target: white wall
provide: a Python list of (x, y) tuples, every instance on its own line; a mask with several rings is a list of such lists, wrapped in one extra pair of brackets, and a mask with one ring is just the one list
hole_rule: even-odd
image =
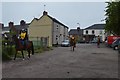
[(60, 24), (60, 34), (61, 34), (59, 38), (59, 44), (61, 44), (64, 39), (64, 35), (63, 37), (64, 33), (64, 26), (61, 26)]
[(68, 39), (68, 28), (64, 27), (65, 37), (65, 39)]
[[(56, 44), (58, 40), (58, 44), (61, 44), (63, 40), (68, 39), (67, 35), (68, 37), (68, 29), (65, 27), (55, 22), (52, 24), (54, 25), (53, 30), (53, 44)], [(56, 41), (56, 35), (57, 37), (58, 35), (57, 39), (58, 38)], [(65, 38), (64, 36), (65, 34)], [(60, 34), (61, 34), (61, 35), (60, 36)]]
[(86, 34), (86, 30), (83, 31), (83, 34), (86, 35), (93, 35), (92, 32), (94, 30), (94, 32), (95, 36), (99, 36), (97, 35), (102, 36), (102, 39), (104, 42), (105, 38), (105, 30), (103, 29), (98, 29), (100, 30), (96, 29), (87, 29), (88, 30), (88, 34)]
[(53, 25), (53, 44), (56, 44), (58, 39), (56, 40), (56, 36), (59, 36), (57, 38), (59, 38), (60, 28), (59, 29), (59, 24), (58, 24), (54, 22)]

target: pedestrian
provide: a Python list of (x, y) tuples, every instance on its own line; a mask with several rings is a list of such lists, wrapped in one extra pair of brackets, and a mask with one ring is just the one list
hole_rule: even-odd
[(97, 47), (100, 48), (100, 36), (98, 34), (97, 41)]

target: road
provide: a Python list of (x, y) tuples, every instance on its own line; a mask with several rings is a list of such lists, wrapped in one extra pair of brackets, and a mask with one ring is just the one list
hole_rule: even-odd
[(3, 72), (2, 74), (3, 78), (118, 78), (118, 53), (112, 49), (110, 48), (108, 48), (103, 45), (99, 48), (96, 47), (96, 44), (77, 44), (77, 47), (76, 47), (74, 52), (70, 50), (70, 47), (57, 47), (50, 51), (46, 51), (46, 52), (39, 54), (32, 55), (30, 60), (26, 59), (25, 60), (19, 59), (14, 60), (6, 62), (3, 62), (2, 68)]

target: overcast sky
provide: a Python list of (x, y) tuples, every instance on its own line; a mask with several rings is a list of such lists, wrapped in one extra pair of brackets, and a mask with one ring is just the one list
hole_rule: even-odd
[(42, 16), (44, 9), (44, 5), (46, 5), (45, 10), (48, 11), (48, 14), (53, 17), (55, 18), (69, 27), (70, 29), (73, 28), (75, 29), (78, 25), (79, 26), (77, 23), (81, 24), (80, 25), (80, 28), (85, 28), (96, 23), (105, 23), (103, 22), (105, 21), (101, 22), (102, 19), (105, 19), (105, 11), (104, 11), (106, 6), (105, 2), (2, 2), (2, 23), (5, 23), (3, 24), (8, 25), (9, 22), (12, 21), (15, 23), (13, 24), (19, 24), (20, 20), (24, 20), (28, 23), (30, 23), (34, 17), (39, 18)]

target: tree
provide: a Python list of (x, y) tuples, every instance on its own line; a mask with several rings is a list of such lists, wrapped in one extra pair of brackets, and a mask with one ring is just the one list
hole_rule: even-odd
[(107, 2), (108, 6), (106, 8), (106, 16), (107, 16), (105, 20), (106, 20), (106, 24), (105, 29), (106, 31), (111, 33), (115, 35), (120, 35), (120, 25), (119, 27), (120, 19), (120, 1), (118, 2)]

